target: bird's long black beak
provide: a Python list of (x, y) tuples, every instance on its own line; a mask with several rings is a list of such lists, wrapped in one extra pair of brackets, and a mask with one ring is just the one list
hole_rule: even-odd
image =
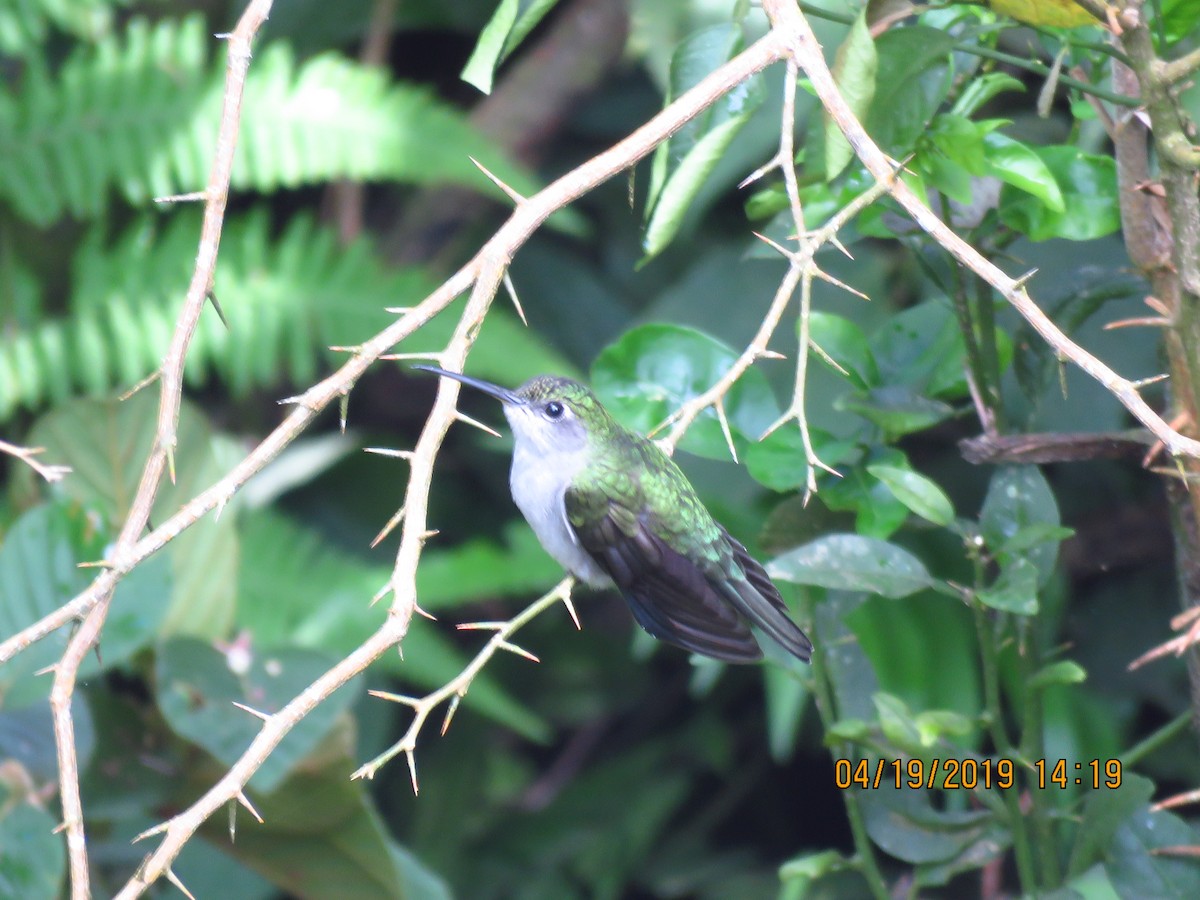
[(421, 364), (412, 366), (413, 369), (425, 371), (453, 379), (495, 398), (505, 404), (520, 404), (523, 399), (514, 392), (492, 383), (430, 365)]

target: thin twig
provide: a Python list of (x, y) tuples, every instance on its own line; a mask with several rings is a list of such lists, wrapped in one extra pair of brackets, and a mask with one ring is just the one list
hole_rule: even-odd
[(53, 464), (47, 465), (34, 458), (45, 451), (43, 447), (24, 447), (0, 440), (0, 453), (9, 455), (23, 462), (48, 483), (53, 483), (60, 480), (73, 470), (68, 466)]
[[(269, 14), (272, 0), (251, 0), (228, 39), (228, 55), (225, 92), (213, 161), (205, 194), (204, 214), (195, 268), (167, 353), (159, 370), (160, 400), (155, 441), (143, 470), (139, 485), (111, 554), (115, 566), (126, 565), (135, 544), (145, 529), (165, 472), (175, 481), (174, 461), (185, 358), (207, 299), (211, 293), (239, 127), (241, 106), (253, 38)], [(115, 578), (98, 596), (56, 666), (50, 695), (58, 760), (60, 793), (67, 842), (72, 898), (84, 900), (90, 896), (89, 871), (71, 705), (79, 667), (99, 640), (116, 583)]]
[(444, 702), (451, 701), (442, 729), (444, 735), (459, 700), (465, 696), (474, 679), (486, 664), (498, 651), (511, 648), (508, 639), (530, 621), (555, 604), (563, 602), (570, 611), (570, 593), (575, 579), (567, 577), (516, 616), (502, 623), (483, 623), (481, 627), (486, 627), (495, 633), (459, 674), (436, 690), (420, 698), (412, 698), (380, 692), (372, 692), (378, 697), (409, 706), (414, 710), (413, 720), (400, 740), (354, 772), (352, 778), (372, 778), (383, 765), (403, 752), (408, 757), (414, 793), (418, 791), (414, 757), (420, 732), (431, 713)]

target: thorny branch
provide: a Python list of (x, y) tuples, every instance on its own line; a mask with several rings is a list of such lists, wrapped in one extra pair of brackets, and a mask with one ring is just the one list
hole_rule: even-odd
[[(1137, 384), (1123, 378), (1074, 343), (1037, 308), (1024, 289), (1024, 278), (1012, 279), (956, 236), (894, 175), (896, 167), (867, 136), (839, 94), (815, 38), (793, 0), (762, 0), (772, 26), (768, 34), (673, 102), (636, 132), (529, 198), (517, 198), (515, 211), (478, 254), (425, 300), (357, 348), (341, 368), (300, 395), (285, 420), (226, 475), (144, 536), (150, 510), (164, 471), (172, 476), (183, 358), (211, 287), (251, 39), (270, 9), (271, 0), (252, 0), (231, 38), (225, 103), (209, 186), (204, 193), (205, 219), (195, 273), (169, 351), (158, 374), (162, 393), (157, 438), (136, 497), (106, 569), (84, 591), (50, 615), (0, 643), (0, 663), (70, 622), (84, 621), (56, 669), (53, 693), (66, 833), (70, 850), (73, 897), (87, 897), (87, 862), (69, 706), (79, 664), (100, 634), (112, 593), (121, 578), (209, 512), (224, 505), (238, 489), (306, 428), (320, 411), (347, 394), (369, 366), (467, 290), (472, 292), (453, 338), (438, 359), (444, 367), (460, 367), (514, 253), (549, 215), (639, 160), (736, 85), (772, 63), (787, 59), (790, 69), (805, 71), (824, 107), (876, 180), (877, 187), (816, 233), (806, 235), (796, 189), (790, 118), (786, 118), (775, 164), (784, 172), (800, 250), (784, 252), (790, 265), (758, 335), (720, 381), (673, 416), (667, 443), (673, 447), (696, 416), (710, 405), (721, 412), (721, 398), (753, 362), (766, 354), (765, 347), (794, 291), (818, 274), (811, 257), (821, 245), (835, 241), (836, 228), (879, 194), (889, 192), (919, 224), (957, 258), (1000, 292), (1063, 358), (1071, 360), (1115, 395), (1173, 453), (1200, 458), (1200, 444), (1171, 429), (1140, 397)], [(387, 590), (394, 595), (383, 625), (370, 637), (263, 724), (257, 738), (223, 778), (192, 806), (146, 834), (165, 835), (118, 896), (136, 897), (161, 876), (177, 882), (169, 866), (201, 823), (226, 803), (241, 798), (246, 783), (286, 733), (322, 700), (403, 638), (416, 603), (414, 573), (426, 539), (426, 502), (435, 458), (444, 435), (456, 417), (457, 382), (444, 379), (428, 421), (409, 458), (412, 468), (405, 496), (401, 542)], [(458, 678), (414, 705), (413, 740), (431, 709), (465, 689), (479, 669), (498, 649), (515, 649), (506, 640), (524, 622), (566, 595), (567, 581), (515, 618), (497, 625), (497, 633)], [(807, 339), (802, 337), (796, 396), (786, 418), (796, 418), (805, 434), (802, 400)], [(806, 442), (810, 468), (821, 464)], [(410, 752), (403, 738), (394, 752)]]

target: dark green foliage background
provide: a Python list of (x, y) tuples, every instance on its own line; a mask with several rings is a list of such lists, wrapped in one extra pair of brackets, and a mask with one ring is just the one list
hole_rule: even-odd
[[(1058, 897), (1197, 896), (1200, 867), (1154, 848), (1200, 844), (1190, 820), (1148, 806), (1200, 782), (1184, 663), (1172, 659), (1129, 673), (1128, 662), (1167, 637), (1176, 605), (1166, 507), (1158, 479), (1137, 466), (1098, 461), (1037, 467), (969, 466), (956, 442), (979, 433), (964, 372), (982, 381), (1006, 431), (1113, 431), (1131, 426), (1119, 404), (1077, 370), (1064, 369), (1019, 318), (971, 282), (883, 202), (866, 211), (841, 236), (855, 258), (825, 249), (819, 265), (872, 298), (868, 304), (821, 281), (814, 286), (813, 338), (842, 370), (812, 359), (806, 403), (818, 455), (840, 471), (804, 506), (805, 465), (795, 422), (759, 440), (791, 397), (797, 329), (794, 307), (771, 343), (788, 361), (761, 360), (725, 399), (740, 466), (732, 465), (716, 415), (703, 414), (682, 444), (681, 463), (716, 516), (767, 564), (819, 648), (811, 669), (773, 656), (759, 668), (695, 661), (636, 632), (619, 597), (580, 591), (581, 633), (556, 609), (518, 635), (540, 664), (501, 654), (475, 682), (444, 738), (432, 721), (418, 748), (419, 798), (401, 760), (367, 783), (347, 776), (404, 732), (408, 710), (367, 696), (367, 688), (419, 693), (448, 681), (483, 642), (454, 623), (508, 618), (560, 577), (513, 507), (507, 491), (507, 442), (457, 427), (440, 456), (418, 586), (423, 609), (402, 646), (332, 697), (287, 738), (249, 784), (264, 827), (239, 814), (236, 843), (218, 816), (173, 867), (197, 897), (862, 897), (885, 881), (922, 896), (978, 896), (983, 866), (1008, 889)], [(279, 0), (255, 51), (215, 288), (229, 327), (207, 309), (189, 357), (175, 484), (159, 497), (155, 524), (221, 475), (281, 417), (276, 402), (324, 375), (354, 345), (420, 299), (502, 219), (500, 204), (487, 204), (436, 262), (396, 264), (396, 221), (424, 193), (452, 183), (499, 199), (469, 155), (526, 193), (614, 142), (762, 32), (763, 18), (739, 4), (635, 2), (629, 53), (549, 139), (536, 172), (517, 163), (466, 120), (477, 94), (457, 77), (487, 84), (499, 58), (521, 53), (563, 14), (552, 2), (507, 3), (512, 20), (473, 0), (398, 3), (390, 65), (371, 69), (355, 61), (373, 4)], [(153, 434), (154, 392), (115, 401), (160, 361), (194, 261), (199, 216), (189, 205), (155, 207), (151, 197), (201, 188), (210, 158), (224, 70), (220, 43), (241, 4), (22, 0), (0, 11), (0, 433), (75, 471), (53, 487), (5, 456), (0, 511), (0, 636), (8, 636), (76, 594), (121, 523)], [(215, 520), (205, 519), (121, 583), (98, 655), (84, 667), (75, 712), (95, 895), (112, 894), (142, 859), (130, 838), (193, 801), (244, 751), (257, 726), (229, 701), (275, 710), (374, 630), (385, 611), (367, 604), (389, 575), (395, 539), (367, 546), (402, 499), (405, 464), (361, 449), (412, 446), (435, 387), (392, 361), (379, 364), (352, 392), (347, 435), (328, 414)], [(645, 431), (719, 378), (757, 328), (786, 267), (750, 230), (784, 241), (792, 230), (780, 179), (735, 187), (777, 149), (783, 71), (777, 66), (722, 100), (639, 168), (633, 182), (605, 184), (532, 238), (511, 266), (530, 328), (498, 301), (468, 361), (470, 373), (511, 385), (544, 370), (587, 378), (622, 420)], [(1052, 61), (1064, 33), (1022, 30), (978, 7), (945, 5), (872, 41), (839, 3), (814, 22), (855, 111), (939, 204), (972, 202), (980, 176), (997, 178), (995, 203), (960, 231), (1014, 274), (1037, 266), (1033, 295), (1073, 337), (1131, 378), (1162, 367), (1152, 330), (1102, 331), (1103, 323), (1142, 314), (1144, 288), (1123, 256), (1109, 146), (1078, 90), (1062, 90), (1047, 119), (1033, 111), (1040, 78), (973, 53), (979, 47)], [(61, 654), (67, 635), (53, 635), (0, 671), (0, 897), (55, 897), (65, 889), (46, 678), (33, 674)], [(837, 790), (834, 759), (1125, 759), (1120, 790), (1069, 785), (1039, 791)], [(801, 176), (810, 228), (870, 184), (802, 90)], [(327, 221), (329, 185), (343, 178), (367, 184), (367, 233), (343, 246)], [(1166, 1), (1163, 54), (1194, 46), (1200, 13)], [(454, 324), (452, 309), (398, 349), (440, 349)], [(1102, 65), (1098, 30), (1076, 33), (1067, 64)], [(464, 396), (466, 412), (498, 425), (495, 406)]]

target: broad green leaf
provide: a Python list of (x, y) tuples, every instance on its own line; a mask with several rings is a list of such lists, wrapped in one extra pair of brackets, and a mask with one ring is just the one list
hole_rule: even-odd
[[(96, 575), (96, 569), (79, 568), (77, 564), (101, 559), (110, 534), (106, 524), (89, 511), (74, 503), (43, 504), (26, 511), (6, 533), (0, 549), (0, 634), (12, 635), (51, 613), (82, 591)], [(121, 664), (154, 641), (171, 588), (170, 567), (166, 558), (158, 555), (144, 562), (120, 582), (113, 597), (100, 646), (101, 655), (87, 654), (80, 668), (81, 679)], [(16, 707), (47, 697), (51, 684), (51, 678), (32, 674), (59, 660), (71, 636), (70, 629), (62, 628), (37, 643), (0, 668), (0, 693), (6, 704)]]
[(1018, 558), (1003, 566), (999, 576), (991, 586), (977, 593), (978, 599), (987, 606), (1003, 611), (1024, 615), (1035, 615), (1038, 610), (1037, 592), (1038, 588), (1038, 573), (1034, 565), (1025, 558)]
[(834, 404), (836, 409), (856, 413), (881, 428), (890, 440), (928, 428), (952, 416), (953, 408), (943, 402), (922, 396), (909, 386), (897, 384), (874, 389), (864, 395), (850, 395), (839, 398)]
[(1067, 881), (1062, 888), (1046, 895), (1046, 900), (1122, 900), (1121, 896), (1117, 893), (1107, 872), (1102, 864), (1097, 863), (1077, 876)]
[(949, 55), (956, 38), (948, 32), (925, 26), (888, 29), (874, 42), (878, 60), (875, 92), (865, 124), (869, 132), (886, 151), (894, 155), (903, 155), (911, 151), (945, 98), (951, 86)]
[(910, 511), (935, 524), (949, 526), (954, 522), (954, 509), (949, 499), (935, 482), (907, 468), (876, 464), (867, 467), (867, 471), (882, 482)]
[[(765, 486), (780, 492), (798, 489), (806, 484), (808, 469), (799, 428), (793, 422), (782, 426), (761, 440), (750, 444), (744, 455), (744, 461), (751, 476)], [(839, 440), (827, 432), (810, 429), (810, 439), (817, 457), (828, 466), (836, 468), (857, 453), (857, 446), (853, 441)]]
[[(731, 348), (697, 330), (671, 325), (645, 325), (628, 332), (600, 353), (592, 367), (592, 381), (595, 391), (610, 412), (627, 427), (645, 435), (665, 421), (682, 404), (711, 388), (731, 367), (738, 356)], [(733, 386), (724, 398), (724, 408), (739, 455), (775, 420), (780, 410), (763, 373), (752, 367)], [(701, 413), (679, 446), (685, 450), (708, 458), (729, 459), (729, 452), (716, 411), (710, 408)]]
[(1155, 812), (1145, 809), (1121, 823), (1105, 856), (1105, 866), (1119, 897), (1149, 897), (1184, 900), (1200, 896), (1200, 870), (1193, 859), (1161, 851), (1167, 848), (1192, 847), (1200, 843), (1200, 836), (1183, 820), (1168, 812)]
[[(705, 111), (687, 123), (667, 142), (658, 146), (653, 160), (646, 212), (647, 223), (643, 240), (643, 264), (663, 250), (677, 234), (685, 216), (720, 158), (763, 100), (764, 90), (759, 77), (752, 77), (729, 91)], [(685, 92), (742, 49), (744, 40), (740, 27), (730, 22), (699, 30), (680, 44), (672, 58), (668, 103)]]
[[(878, 385), (880, 378), (877, 364), (865, 334), (855, 322), (837, 315), (813, 310), (809, 318), (809, 339), (844, 370), (840, 374), (861, 390), (867, 390)], [(812, 357), (828, 365), (824, 357), (818, 354)]]
[[(44, 415), (34, 426), (29, 439), (45, 449), (50, 458), (73, 467), (73, 475), (62, 482), (62, 490), (71, 498), (99, 511), (114, 527), (126, 517), (146, 460), (156, 438), (158, 401), (155, 393), (145, 390), (122, 402), (112, 399), (75, 399)], [(166, 551), (172, 571), (169, 596), (159, 596), (155, 601), (164, 612), (159, 620), (162, 635), (188, 634), (212, 639), (226, 636), (233, 622), (238, 545), (235, 517), (227, 512), (220, 519), (210, 513), (170, 543)], [(150, 522), (164, 522), (191, 498), (216, 481), (224, 472), (218, 453), (220, 445), (203, 414), (186, 400), (181, 406), (174, 454), (175, 482), (165, 479), (158, 493)]]
[[(0, 708), (0, 759), (18, 764), (37, 782), (51, 782), (58, 777), (58, 764), (51, 707), (44, 701), (20, 708), (6, 699), (5, 708)], [(74, 728), (76, 758), (80, 770), (86, 770), (96, 746), (95, 726), (88, 704), (80, 691), (72, 695), (71, 716)]]
[(461, 78), (476, 87), (485, 94), (490, 94), (497, 67), (541, 20), (558, 0), (502, 0), (495, 12), (483, 30), (472, 54), (461, 74)]
[[(847, 623), (876, 673), (880, 689), (900, 697), (914, 710), (948, 710), (963, 716), (974, 717), (981, 711), (983, 694), (978, 662), (977, 634), (972, 612), (963, 604), (935, 594), (923, 593), (908, 598), (901, 605), (884, 598), (871, 598), (847, 617)], [(967, 740), (962, 742), (965, 747), (975, 746)]]
[(882, 733), (887, 740), (908, 752), (914, 752), (922, 749), (920, 737), (912, 712), (900, 698), (881, 692), (875, 694), (872, 698)]
[(61, 896), (66, 868), (65, 838), (55, 833), (59, 823), (49, 812), (19, 800), (10, 805), (11, 799), (0, 793), (0, 896), (11, 898), (49, 898)]
[(983, 139), (987, 173), (1037, 198), (1052, 212), (1061, 213), (1065, 211), (1065, 202), (1057, 181), (1043, 159), (1028, 146), (997, 131), (990, 131)]
[(1008, 843), (1007, 831), (999, 825), (988, 810), (957, 811), (935, 810), (931, 803), (932, 791), (903, 788), (897, 791), (893, 785), (885, 785), (877, 790), (865, 791), (861, 796), (865, 814), (867, 829), (873, 841), (888, 854), (911, 864), (946, 862), (959, 856), (973, 844), (990, 844), (991, 857), (998, 855)]
[[(223, 764), (232, 766), (262, 729), (260, 720), (233, 705), (237, 702), (269, 715), (281, 709), (337, 661), (336, 657), (303, 648), (281, 648), (264, 653), (252, 646), (241, 660), (232, 650), (227, 656), (206, 643), (190, 638), (175, 638), (159, 646), (155, 666), (155, 684), (159, 707), (172, 730), (203, 748)], [(306, 715), (284, 738), (250, 780), (250, 786), (259, 791), (271, 792), (331, 729), (337, 716), (354, 702), (358, 694), (357, 679), (344, 686)]]
[(1080, 874), (1104, 857), (1111, 841), (1118, 829), (1148, 804), (1154, 792), (1154, 785), (1150, 780), (1135, 773), (1124, 773), (1120, 788), (1087, 791), (1083, 805), (1081, 819), (1077, 828), (1068, 866), (1069, 874)]
[[(1057, 503), (1044, 477), (1036, 466), (1007, 466), (995, 470), (980, 515), (980, 527), (987, 546), (1004, 561), (1006, 557), (1019, 556), (1027, 559), (1037, 568), (1037, 585), (1045, 585), (1053, 573), (1058, 552), (1059, 540), (1055, 531), (1060, 521)], [(1045, 538), (1032, 545), (1019, 537), (1022, 530), (1030, 527), (1039, 527), (1037, 535), (1046, 534)], [(1023, 549), (1009, 552), (1006, 545), (1015, 538)]]
[(1120, 226), (1115, 162), (1111, 157), (1089, 154), (1068, 146), (1032, 147), (1056, 182), (1061, 193), (1062, 210), (1057, 210), (1025, 189), (1008, 185), (1002, 190), (999, 209), (1001, 221), (1035, 241), (1045, 240), (1056, 237), (1079, 241), (1090, 240), (1115, 232)]
[(771, 575), (785, 581), (828, 588), (869, 592), (896, 599), (932, 586), (934, 581), (919, 559), (902, 548), (878, 539), (849, 534), (837, 534), (824, 537), (777, 557), (766, 567)]
[(720, 123), (703, 136), (667, 178), (655, 204), (643, 238), (643, 264), (661, 253), (677, 234), (692, 203), (719, 161), (738, 133), (749, 119), (752, 109), (742, 116)]
[(857, 508), (855, 530), (860, 535), (885, 540), (901, 528), (908, 518), (909, 510), (884, 484), (876, 482), (869, 486)]
[[(874, 41), (866, 24), (866, 11), (865, 6), (851, 26), (835, 55), (832, 73), (842, 96), (857, 119), (862, 122), (868, 113), (875, 91), (875, 79), (878, 62)], [(825, 158), (825, 180), (830, 181), (837, 177), (853, 158), (853, 151), (845, 137), (826, 113), (824, 117)]]
[(985, 167), (983, 139), (984, 131), (978, 124), (960, 116), (943, 114), (936, 117), (923, 137), (917, 161), (932, 187), (964, 205), (972, 203), (972, 177), (983, 174)]

